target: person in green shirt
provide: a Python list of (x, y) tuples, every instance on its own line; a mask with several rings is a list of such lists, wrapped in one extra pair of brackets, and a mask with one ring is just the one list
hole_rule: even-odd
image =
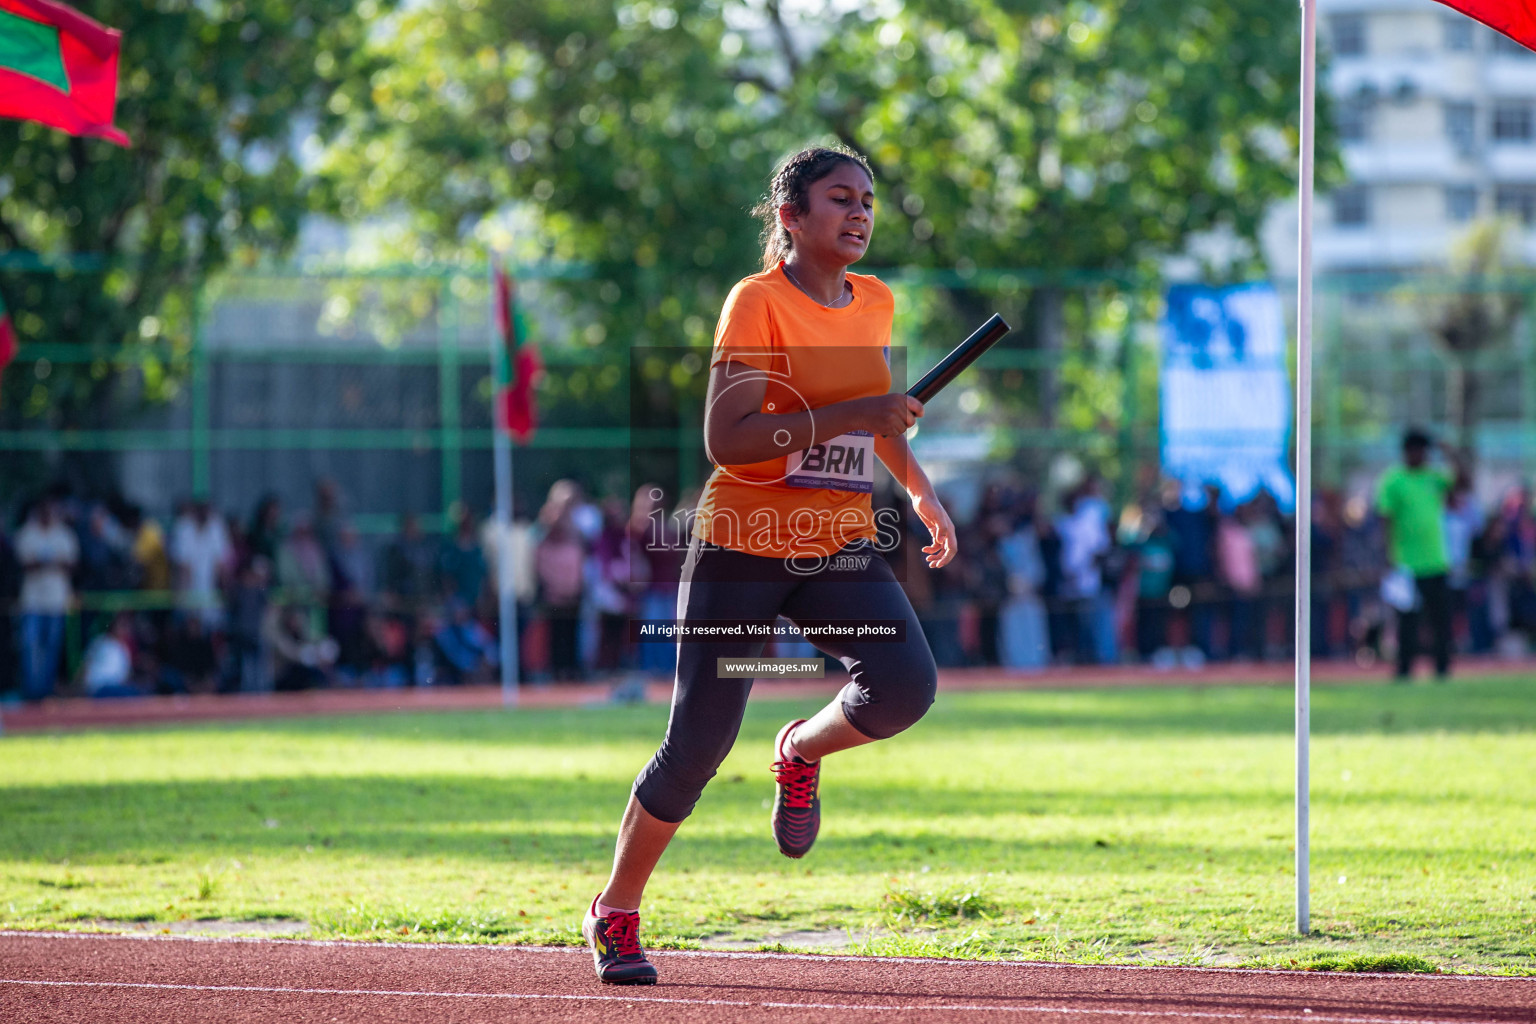
[(1417, 593), (1409, 609), (1399, 609), (1396, 678), (1407, 681), (1418, 652), (1421, 625), (1428, 623), (1433, 636), (1433, 655), (1437, 679), (1448, 676), (1451, 655), (1452, 609), (1447, 576), (1449, 565), (1444, 527), (1444, 513), (1448, 496), (1454, 488), (1468, 482), (1468, 473), (1454, 450), (1443, 444), (1438, 446), (1455, 472), (1428, 465), (1428, 453), (1433, 441), (1427, 433), (1416, 428), (1407, 430), (1402, 441), (1403, 464), (1386, 471), (1378, 485), (1376, 505), (1386, 527), (1388, 556), (1395, 571), (1412, 578)]

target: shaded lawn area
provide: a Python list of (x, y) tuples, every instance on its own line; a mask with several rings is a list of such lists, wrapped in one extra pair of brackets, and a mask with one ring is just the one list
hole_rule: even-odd
[[(737, 746), (662, 863), (645, 905), (645, 935), (651, 944), (772, 943), (787, 932), (829, 933), (857, 951), (1078, 960), (1331, 966), (1383, 964), (1536, 973), (1536, 681), (1475, 679), (1441, 686), (1353, 686), (1314, 691), (1313, 936), (1292, 936), (1292, 700), (1288, 690), (1245, 687), (945, 694), (923, 722), (901, 738), (829, 758), (823, 781), (823, 836), (803, 862), (780, 857), (768, 832), (770, 746), (777, 727), (815, 704), (772, 699), (772, 685), (760, 685)], [(440, 713), (206, 725), (0, 739), (0, 925), (11, 928), (103, 928), (105, 923), (300, 918), (314, 937), (575, 943), (579, 914), (606, 877), (615, 825), (632, 779), (665, 729), (665, 707), (618, 707), (556, 711)]]

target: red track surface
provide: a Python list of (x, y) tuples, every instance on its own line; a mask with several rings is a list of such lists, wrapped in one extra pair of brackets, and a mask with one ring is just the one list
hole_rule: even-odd
[(336, 1024), (641, 1021), (662, 1024), (737, 1022), (791, 1024), (977, 1021), (1066, 1024), (1157, 1021), (1254, 1021), (1323, 1024), (1509, 1024), (1536, 1021), (1536, 980), (1424, 976), (1338, 975), (1226, 970), (1083, 967), (902, 959), (711, 953), (656, 953), (662, 984), (644, 988), (605, 987), (592, 978), (590, 956), (578, 950), (142, 938), (0, 933), (0, 1020), (17, 1024), (193, 1024), (331, 1022)]
[[(400, 690), (327, 690), (299, 693), (204, 695), (106, 700), (83, 698), (50, 699), (39, 704), (0, 709), (0, 732), (32, 732), (190, 721), (214, 721), (380, 712), (499, 708), (502, 704), (501, 690), (494, 685)], [(1281, 685), (1292, 679), (1288, 664), (1215, 665), (1202, 670), (1159, 672), (1143, 666), (1063, 668), (1031, 673), (984, 669), (946, 669), (940, 672), (941, 690), (1104, 688), (1154, 686)], [(518, 704), (523, 707), (574, 707), (605, 702), (611, 689), (606, 684), (565, 685), (521, 688)], [(1342, 661), (1314, 665), (1313, 680), (1321, 685), (1388, 681), (1385, 667), (1363, 668)], [(805, 681), (758, 681), (756, 696), (805, 697), (831, 695), (843, 680), (829, 679)], [(1469, 676), (1536, 676), (1536, 663), (1468, 659), (1457, 662), (1457, 673)], [(647, 700), (665, 703), (671, 696), (671, 683), (653, 683), (647, 687)]]

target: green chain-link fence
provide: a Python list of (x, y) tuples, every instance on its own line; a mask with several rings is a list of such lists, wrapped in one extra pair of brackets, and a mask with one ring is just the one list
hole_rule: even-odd
[[(6, 372), (9, 396), (58, 374), (121, 377), (119, 419), (104, 425), (57, 424), (14, 407), (0, 410), (0, 499), (13, 506), (76, 458), (153, 515), (168, 517), (178, 499), (198, 497), (243, 520), (266, 493), (294, 511), (309, 508), (316, 479), (335, 481), (349, 517), (365, 534), (387, 534), (410, 512), (430, 531), (443, 531), (461, 506), (483, 514), (491, 506), (492, 384), (488, 278), (483, 268), (403, 268), (360, 273), (247, 272), (225, 275), (199, 295), (185, 340), (139, 337), (115, 350), (28, 339)], [(913, 440), (914, 449), (961, 504), (987, 476), (1010, 472), (1029, 486), (1048, 488), (1050, 466), (1066, 454), (1102, 473), (1125, 499), (1154, 480), (1159, 454), (1157, 284), (1105, 275), (1050, 275), (1022, 271), (882, 272), (898, 296), (896, 335), (912, 380), (968, 331), (976, 311), (999, 310), (1019, 328), (970, 377), (938, 399)], [(1471, 349), (1455, 354), (1437, 340), (1462, 285), (1439, 278), (1324, 276), (1318, 282), (1316, 473), (1319, 486), (1360, 489), (1395, 452), (1397, 433), (1408, 421), (1451, 430), (1464, 417), (1478, 421), (1473, 436), (1488, 479), (1512, 479), (1524, 472), (1536, 435), (1536, 317), (1530, 316), (1532, 280), (1481, 283), (1473, 292), (1508, 298), (1505, 323)], [(555, 479), (575, 476), (594, 494), (625, 495), (634, 484), (633, 449), (673, 446), (678, 454), (660, 483), (674, 496), (687, 494), (708, 472), (700, 440), (700, 367), (674, 375), (668, 414), (646, 418), (642, 445), (631, 421), (631, 358), (620, 338), (592, 347), (569, 321), (561, 291), (581, 287), (581, 268), (517, 268), (521, 304), (546, 365), (538, 433), (516, 451), (516, 505), (531, 516)], [(0, 262), (12, 284), (33, 275), (94, 273), (88, 258), (65, 264)], [(166, 595), (96, 593), (85, 604), (100, 610), (154, 605)]]

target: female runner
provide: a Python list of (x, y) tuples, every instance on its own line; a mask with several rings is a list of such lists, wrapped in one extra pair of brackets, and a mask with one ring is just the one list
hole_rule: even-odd
[[(919, 720), (934, 700), (937, 672), (923, 632), (888, 564), (870, 545), (877, 533), (871, 506), (874, 453), (904, 488), (933, 539), (924, 549), (929, 567), (945, 566), (956, 553), (955, 529), (902, 435), (923, 413), (921, 402), (890, 390), (889, 349), (894, 302), (890, 290), (875, 277), (846, 273), (868, 250), (874, 217), (873, 174), (864, 159), (849, 149), (809, 148), (791, 157), (773, 176), (770, 193), (755, 211), (765, 219), (764, 271), (738, 282), (724, 305), (715, 337), (704, 432), (714, 470), (701, 496), (679, 593), (677, 618), (684, 627), (707, 620), (768, 626), (781, 614), (801, 627), (838, 620), (905, 622), (900, 641), (813, 636), (816, 647), (841, 661), (852, 678), (835, 699), (810, 719), (788, 722), (777, 735), (772, 766), (778, 789), (770, 824), (781, 853), (800, 858), (811, 848), (819, 827), (818, 775), (824, 756), (895, 735)], [(671, 715), (665, 739), (637, 779), (621, 825), (611, 879), (591, 903), (582, 925), (602, 982), (654, 985), (657, 975), (639, 943), (639, 910), (645, 885), (665, 848), (736, 740), (752, 681), (718, 676), (717, 658), (755, 658), (764, 641), (743, 636), (698, 642), (682, 638)]]

